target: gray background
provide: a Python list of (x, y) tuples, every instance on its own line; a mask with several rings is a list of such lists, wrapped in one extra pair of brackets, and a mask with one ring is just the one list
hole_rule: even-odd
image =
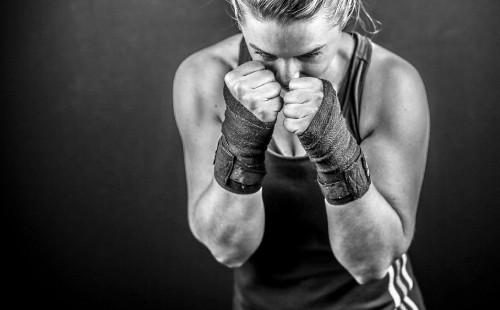
[[(54, 0), (50, 1), (10, 1), (2, 3), (2, 101), (1, 108), (4, 206), (6, 227), (5, 280), (10, 288), (3, 291), (19, 308), (29, 304), (57, 308), (230, 309), (232, 272), (214, 261), (206, 249), (191, 237), (186, 218), (186, 193), (181, 144), (172, 112), (172, 80), (177, 66), (189, 54), (236, 32), (225, 1)], [(429, 309), (477, 309), (494, 301), (499, 256), (499, 176), (500, 90), (498, 77), (500, 40), (499, 29), (500, 2), (493, 0), (380, 0), (370, 2), (372, 15), (382, 22), (382, 31), (372, 39), (407, 59), (419, 69), (427, 87), (432, 123), (428, 164), (422, 192), (415, 237), (411, 250), (417, 275)]]

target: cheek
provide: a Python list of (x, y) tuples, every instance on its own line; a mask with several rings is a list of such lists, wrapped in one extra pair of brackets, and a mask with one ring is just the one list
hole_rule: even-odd
[(314, 77), (318, 77), (322, 76), (324, 72), (326, 72), (329, 66), (330, 62), (324, 61), (320, 62), (312, 63), (307, 63), (303, 64), (302, 69), (303, 70), (301, 70), (304, 75)]

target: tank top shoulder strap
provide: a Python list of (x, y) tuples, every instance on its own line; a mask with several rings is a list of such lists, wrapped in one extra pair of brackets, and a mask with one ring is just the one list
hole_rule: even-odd
[[(359, 144), (361, 140), (359, 126), (359, 122), (361, 107), (361, 101), (365, 77), (371, 60), (372, 46), (369, 39), (357, 33), (352, 33), (355, 43), (355, 47), (346, 76), (339, 91), (339, 99), (344, 117), (351, 132), (356, 139)], [(252, 60), (243, 36), (240, 42), (240, 49), (238, 63), (239, 65)]]
[(351, 132), (359, 144), (362, 139), (361, 139), (359, 127), (360, 114), (361, 110), (361, 102), (365, 78), (371, 60), (372, 48), (371, 40), (357, 33), (351, 33), (355, 41), (355, 47), (350, 64), (341, 89), (339, 93), (339, 97), (343, 115)]

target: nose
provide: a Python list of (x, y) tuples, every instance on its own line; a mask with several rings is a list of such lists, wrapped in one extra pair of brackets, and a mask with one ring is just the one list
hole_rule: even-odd
[(300, 77), (301, 68), (300, 64), (297, 60), (293, 59), (279, 59), (275, 62), (273, 70), (275, 74), (277, 80), (282, 87), (288, 88), (291, 79)]

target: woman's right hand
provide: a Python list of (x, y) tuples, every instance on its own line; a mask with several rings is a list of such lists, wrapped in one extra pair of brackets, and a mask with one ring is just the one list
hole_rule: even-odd
[(237, 100), (260, 120), (263, 122), (275, 122), (277, 118), (278, 112), (283, 108), (283, 100), (280, 96), (281, 86), (276, 80), (274, 75), (271, 71), (266, 69), (260, 61), (250, 61), (239, 66), (225, 75), (224, 81), (232, 95)]

